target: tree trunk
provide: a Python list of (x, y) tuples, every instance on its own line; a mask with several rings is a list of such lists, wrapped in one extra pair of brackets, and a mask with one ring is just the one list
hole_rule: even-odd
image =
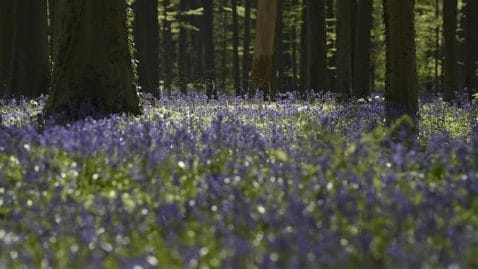
[(247, 92), (249, 88), (249, 80), (250, 58), (250, 41), (251, 19), (251, 0), (245, 0), (244, 28), (243, 48), (242, 69), (242, 89)]
[(180, 91), (183, 95), (187, 93), (188, 75), (188, 65), (187, 54), (188, 49), (187, 44), (188, 43), (187, 36), (187, 30), (186, 26), (187, 22), (185, 13), (188, 8), (188, 0), (180, 0), (179, 5), (179, 21), (180, 27), (179, 25), (178, 48), (178, 64), (179, 86)]
[(400, 1), (392, 0), (384, 0), (383, 6), (386, 31), (386, 75), (385, 98), (385, 110), (388, 123), (392, 123), (403, 115), (407, 115), (416, 120), (418, 109), (417, 82), (416, 55), (415, 37), (414, 16), (414, 0), (404, 0)]
[(134, 27), (134, 36), (137, 54), (137, 58), (139, 62), (137, 67), (139, 80), (139, 85), (143, 91), (152, 93), (154, 96), (159, 97), (159, 33), (158, 8), (158, 2), (155, 0), (136, 0), (133, 5), (133, 9), (135, 14)]
[(310, 1), (314, 0), (303, 0), (302, 13), (301, 15), (302, 19), (301, 31), (300, 64), (300, 87), (301, 93), (304, 97), (309, 89), (310, 90), (310, 56), (311, 49), (309, 40), (310, 38)]
[(477, 90), (478, 86), (477, 68), (478, 56), (478, 35), (476, 34), (478, 30), (478, 16), (475, 14), (478, 14), (478, 1), (474, 0), (466, 0), (464, 9), (465, 21), (464, 25), (465, 45), (464, 43), (465, 51), (464, 67), (465, 69), (465, 86), (467, 89), (471, 99), (472, 94)]
[[(203, 84), (204, 76), (204, 46), (203, 38), (204, 40), (203, 31), (203, 15), (199, 16), (191, 16), (191, 23), (195, 29), (191, 31), (191, 50), (192, 54), (191, 58), (191, 81), (194, 81), (195, 86), (198, 90)], [(191, 8), (194, 9), (203, 8), (202, 4), (200, 0), (194, 0), (190, 2), (192, 6)]]
[(264, 92), (266, 97), (274, 98), (274, 92), (272, 88), (274, 64), (273, 61), (274, 56), (276, 27), (277, 7), (277, 0), (259, 0), (258, 3), (256, 27), (255, 43), (252, 67), (251, 82), (252, 89), (256, 90), (260, 90)]
[(456, 47), (457, 9), (457, 0), (444, 0), (443, 13), (443, 26), (444, 44), (445, 50), (444, 71), (444, 100), (449, 102), (455, 100), (455, 92), (457, 89), (457, 58)]
[(309, 38), (310, 44), (310, 72), (309, 70), (310, 78), (310, 87), (317, 91), (323, 91), (327, 90), (327, 48), (326, 37), (326, 5), (325, 0), (313, 0), (309, 2), (310, 4), (310, 8), (309, 10), (311, 18), (314, 18), (310, 22), (310, 34)]
[(171, 92), (172, 83), (173, 79), (173, 60), (174, 58), (172, 34), (171, 22), (169, 19), (168, 15), (170, 3), (170, 0), (163, 0), (164, 12), (163, 30), (164, 52), (164, 63), (165, 69), (164, 88), (169, 95)]
[(234, 85), (236, 96), (240, 96), (242, 95), (241, 84), (240, 72), (239, 53), (239, 26), (238, 21), (237, 4), (237, 0), (231, 0), (233, 17), (233, 23), (232, 28), (233, 26), (233, 67), (234, 81)]
[(214, 33), (213, 24), (214, 19), (213, 14), (213, 0), (203, 0), (204, 9), (203, 22), (203, 33), (205, 64), (206, 88), (206, 93), (208, 98), (212, 98), (217, 99), (217, 91), (215, 83), (216, 79), (215, 60), (215, 51), (214, 40), (213, 31)]
[[(55, 10), (55, 46), (53, 81), (50, 91), (50, 95), (46, 107), (46, 115), (56, 112), (64, 112), (68, 117), (75, 119), (99, 111), (116, 113), (120, 112), (135, 113), (140, 113), (139, 100), (133, 82), (133, 75), (130, 54), (128, 44), (128, 36), (126, 22), (126, 3), (122, 0), (86, 1), (57, 0)], [(83, 104), (90, 102), (94, 107), (95, 111), (85, 111)]]
[(10, 64), (8, 68), (8, 75), (6, 88), (7, 94), (18, 96), (35, 97), (47, 92), (50, 79), (49, 52), (48, 33), (47, 6), (47, 0), (25, 1), (15, 0), (13, 3), (13, 29), (11, 47), (12, 45)]
[(276, 69), (275, 76), (273, 81), (272, 88), (281, 93), (285, 92), (285, 73), (286, 63), (284, 55), (285, 55), (285, 27), (283, 19), (285, 12), (284, 2), (278, 0), (277, 5), (277, 11), (276, 28), (275, 26), (276, 32), (276, 40), (275, 44), (276, 48), (274, 50), (274, 58), (273, 62), (275, 63)]
[[(334, 90), (336, 86), (336, 39), (337, 38), (333, 37), (327, 40), (328, 46), (328, 50), (330, 54), (327, 59), (328, 71), (328, 90)], [(327, 31), (330, 36), (334, 36), (336, 29), (336, 24), (335, 9), (334, 0), (326, 0), (327, 25)]]
[(228, 32), (230, 31), (228, 23), (228, 17), (227, 13), (228, 11), (226, 9), (228, 0), (223, 0), (222, 5), (223, 10), (222, 11), (223, 36), (221, 62), (221, 89), (225, 90), (226, 88), (228, 72), (227, 67), (228, 67), (227, 62), (227, 57), (228, 43), (229, 45), (228, 38)]
[(353, 93), (354, 97), (361, 98), (365, 98), (369, 95), (370, 91), (371, 49), (371, 32), (373, 24), (373, 18), (372, 14), (373, 6), (373, 0), (359, 0), (357, 9), (356, 30), (356, 37), (354, 59)]
[(6, 94), (7, 94), (6, 87), (7, 79), (8, 81), (10, 62), (11, 64), (12, 49), (13, 47), (11, 41), (13, 38), (13, 0), (0, 0), (0, 98)]
[(337, 59), (336, 70), (337, 74), (336, 85), (336, 92), (342, 100), (350, 99), (352, 88), (352, 75), (351, 70), (352, 59), (351, 48), (352, 44), (351, 39), (351, 27), (352, 5), (350, 0), (336, 0), (337, 24), (336, 35), (337, 33)]

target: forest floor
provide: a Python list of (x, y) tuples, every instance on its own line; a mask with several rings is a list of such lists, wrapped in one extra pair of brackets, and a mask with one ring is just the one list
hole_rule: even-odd
[(192, 96), (157, 100), (144, 97), (144, 113), (140, 116), (115, 115), (102, 119), (88, 119), (63, 125), (49, 125), (39, 130), (35, 118), (44, 105), (44, 99), (0, 102), (2, 121), (0, 128), (0, 268), (17, 268), (41, 266), (47, 268), (367, 268), (478, 268), (478, 109), (476, 105), (450, 106), (433, 97), (421, 102), (418, 139), (410, 144), (393, 142), (383, 120), (383, 100), (379, 97), (363, 102), (341, 104), (326, 96), (307, 102), (292, 100), (270, 103), (223, 98), (208, 103), (204, 97)]

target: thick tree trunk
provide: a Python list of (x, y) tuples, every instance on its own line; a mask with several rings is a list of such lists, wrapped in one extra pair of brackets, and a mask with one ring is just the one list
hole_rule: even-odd
[(250, 54), (250, 41), (251, 19), (251, 0), (245, 0), (244, 28), (243, 48), (242, 69), (242, 89), (247, 92), (249, 88)]
[(237, 0), (231, 0), (233, 17), (233, 26), (232, 24), (233, 32), (233, 67), (234, 81), (234, 85), (236, 96), (240, 96), (242, 95), (241, 84), (240, 72), (239, 53), (239, 28), (237, 8)]
[[(13, 34), (11, 42), (12, 52), (9, 68), (6, 88), (7, 94), (18, 96), (35, 97), (47, 92), (50, 79), (49, 54), (48, 32), (47, 9), (47, 4), (46, 0), (27, 1), (15, 0), (13, 3)], [(8, 43), (9, 41), (1, 41)]]
[(133, 5), (133, 9), (135, 13), (134, 30), (134, 38), (136, 46), (137, 58), (139, 62), (137, 67), (140, 87), (145, 92), (149, 92), (158, 97), (160, 96), (159, 87), (159, 32), (158, 9), (158, 4), (157, 0), (136, 0)]
[(274, 91), (272, 87), (273, 80), (274, 66), (273, 60), (274, 56), (277, 12), (277, 0), (259, 0), (258, 3), (255, 40), (254, 53), (252, 66), (251, 83), (251, 88), (254, 90), (260, 90), (264, 92), (266, 97), (274, 98)]
[(310, 12), (312, 20), (310, 22), (310, 35), (309, 39), (311, 48), (310, 53), (310, 87), (317, 91), (323, 91), (327, 90), (327, 64), (326, 21), (326, 5), (325, 0), (314, 0), (310, 2)]
[(188, 62), (187, 58), (188, 52), (187, 54), (188, 49), (187, 44), (188, 43), (187, 36), (188, 31), (186, 27), (187, 22), (185, 13), (188, 8), (188, 0), (180, 0), (179, 5), (179, 11), (180, 13), (179, 18), (180, 28), (179, 26), (178, 47), (178, 64), (179, 86), (180, 91), (183, 95), (187, 93), (188, 75)]
[(373, 0), (359, 0), (357, 9), (356, 30), (356, 37), (353, 70), (354, 68), (353, 85), (353, 93), (354, 97), (361, 98), (361, 97), (365, 98), (369, 95), (370, 91), (371, 51), (371, 31), (373, 24), (373, 18), (372, 14), (373, 6)]
[(336, 70), (337, 74), (336, 83), (336, 91), (341, 99), (345, 100), (350, 98), (352, 90), (352, 57), (351, 27), (352, 7), (351, 0), (336, 0), (337, 24), (336, 35), (337, 33), (337, 57)]
[(416, 120), (418, 109), (417, 82), (416, 55), (415, 37), (414, 16), (414, 0), (404, 0), (400, 1), (392, 0), (384, 0), (384, 15), (386, 31), (386, 75), (385, 98), (385, 109), (387, 120), (390, 123), (398, 119), (403, 115), (407, 115)]
[(478, 29), (478, 1), (474, 0), (466, 0), (465, 2), (464, 13), (465, 17), (464, 30), (465, 42), (464, 46), (465, 50), (464, 64), (465, 72), (465, 84), (471, 99), (471, 95), (476, 91), (477, 91), (478, 85), (477, 69), (478, 65), (478, 37), (477, 33)]
[(0, 97), (7, 94), (6, 89), (6, 84), (8, 79), (12, 53), (13, 25), (13, 0), (0, 0)]
[(206, 93), (209, 98), (218, 99), (216, 85), (215, 54), (213, 20), (214, 22), (213, 0), (203, 0), (204, 10), (203, 22), (204, 50), (205, 61), (206, 89)]
[(169, 95), (172, 89), (173, 75), (173, 63), (174, 55), (173, 48), (172, 31), (171, 22), (168, 15), (170, 3), (170, 0), (165, 0), (161, 2), (163, 2), (164, 12), (163, 28), (164, 54), (164, 63), (165, 69), (164, 88)]
[(455, 92), (457, 89), (457, 56), (456, 47), (457, 39), (456, 41), (457, 18), (457, 0), (444, 0), (443, 15), (443, 29), (445, 52), (444, 69), (444, 101), (453, 101), (455, 98)]
[(133, 76), (126, 23), (126, 3), (122, 0), (84, 1), (57, 0), (55, 10), (55, 47), (53, 81), (50, 91), (50, 95), (46, 107), (47, 115), (56, 112), (65, 112), (72, 120), (97, 111), (81, 111), (85, 102), (90, 102), (99, 111), (115, 113), (119, 112), (140, 113), (139, 100), (133, 81)]

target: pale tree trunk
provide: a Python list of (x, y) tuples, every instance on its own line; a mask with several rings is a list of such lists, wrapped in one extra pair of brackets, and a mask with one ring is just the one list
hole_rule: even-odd
[(373, 6), (373, 0), (359, 0), (357, 8), (356, 25), (356, 35), (354, 59), (353, 67), (354, 71), (353, 82), (353, 93), (354, 97), (361, 97), (365, 98), (369, 95), (370, 91), (371, 51), (371, 32), (373, 24), (373, 18), (372, 14)]
[(8, 79), (10, 63), (11, 63), (12, 49), (12, 45), (11, 41), (13, 37), (13, 0), (0, 0), (0, 98), (7, 93), (5, 88)]
[(351, 40), (352, 36), (351, 28), (352, 6), (351, 0), (336, 0), (337, 26), (336, 32), (337, 36), (337, 54), (336, 73), (337, 77), (336, 80), (336, 91), (340, 98), (343, 100), (349, 99), (351, 95), (352, 89), (352, 42)]
[(16, 96), (37, 97), (47, 92), (50, 78), (49, 55), (48, 32), (47, 9), (47, 4), (46, 0), (27, 1), (23, 0), (15, 0), (13, 3), (13, 30), (11, 44), (12, 45), (10, 64), (8, 68), (8, 74), (5, 93)]
[(415, 38), (414, 15), (414, 0), (403, 0), (399, 1), (393, 0), (384, 0), (384, 15), (386, 31), (386, 74), (385, 97), (385, 110), (388, 123), (392, 123), (403, 115), (407, 115), (415, 121), (417, 117), (418, 107), (417, 84), (416, 53)]
[(134, 24), (134, 39), (135, 41), (138, 64), (137, 68), (139, 80), (139, 85), (142, 91), (150, 93), (159, 98), (159, 32), (158, 9), (158, 0), (136, 0), (133, 5), (133, 9), (135, 14)]
[(325, 0), (313, 0), (309, 1), (310, 5), (309, 11), (312, 19), (309, 21), (310, 25), (310, 34), (309, 38), (310, 46), (310, 64), (309, 68), (310, 80), (310, 87), (317, 91), (323, 91), (327, 90), (327, 78), (328, 74), (327, 65), (326, 20), (326, 5)]
[(443, 13), (443, 25), (444, 45), (445, 49), (444, 72), (444, 97), (443, 95), (445, 101), (453, 101), (455, 98), (455, 92), (457, 89), (458, 82), (457, 79), (457, 58), (456, 45), (457, 41), (456, 39), (457, 17), (457, 0), (444, 0)]
[[(53, 81), (46, 107), (46, 114), (50, 115), (56, 112), (63, 112), (71, 119), (76, 119), (97, 112), (117, 113), (121, 112), (140, 113), (139, 99), (134, 85), (126, 22), (126, 5), (124, 0), (83, 1), (69, 0), (57, 0), (55, 8), (55, 28), (54, 39), (55, 46)], [(90, 103), (95, 111), (84, 111), (86, 103)]]
[(260, 90), (264, 92), (267, 97), (274, 98), (274, 92), (272, 88), (274, 64), (273, 61), (274, 56), (277, 12), (277, 0), (258, 0), (257, 15), (255, 41), (254, 52), (252, 65), (251, 84), (251, 90)]

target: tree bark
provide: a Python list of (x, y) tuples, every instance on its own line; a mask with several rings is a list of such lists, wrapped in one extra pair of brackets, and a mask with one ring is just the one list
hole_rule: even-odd
[[(65, 112), (70, 119), (76, 119), (99, 111), (114, 113), (124, 112), (136, 114), (140, 112), (139, 99), (134, 85), (126, 22), (126, 3), (122, 0), (87, 1), (57, 0), (55, 8), (55, 47), (53, 81), (46, 107), (46, 114), (49, 115), (55, 112)], [(85, 111), (84, 105), (90, 101), (95, 111)]]
[(13, 47), (11, 41), (13, 38), (13, 0), (0, 0), (0, 97), (7, 94), (6, 87), (7, 79), (8, 81), (10, 62), (11, 64), (12, 50)]
[(242, 89), (247, 92), (249, 88), (249, 84), (250, 54), (250, 41), (251, 19), (251, 0), (245, 0), (244, 28), (243, 48), (242, 69)]
[(417, 117), (418, 107), (417, 82), (416, 55), (414, 17), (414, 0), (404, 0), (400, 1), (392, 0), (384, 0), (383, 2), (386, 33), (386, 74), (385, 97), (385, 110), (388, 123), (392, 123), (403, 115), (407, 115), (415, 121)]
[[(42, 94), (47, 93), (50, 79), (49, 52), (47, 10), (47, 4), (46, 0), (27, 1), (23, 0), (14, 0), (12, 6), (13, 18), (11, 46), (11, 54), (10, 63), (8, 69), (8, 77), (6, 80), (6, 93), (10, 95), (32, 97), (37, 97)], [(4, 41), (8, 45), (9, 41)]]
[(274, 66), (273, 60), (274, 56), (276, 27), (277, 11), (277, 0), (259, 0), (258, 2), (254, 53), (253, 58), (251, 80), (251, 85), (253, 90), (260, 90), (265, 93), (265, 97), (274, 98), (274, 91), (272, 87), (273, 80)]
[(351, 0), (336, 0), (337, 24), (336, 35), (337, 33), (337, 57), (336, 70), (337, 74), (336, 83), (336, 91), (340, 99), (346, 100), (350, 98), (352, 90), (352, 58), (351, 25), (352, 7)]
[(302, 18), (301, 33), (300, 56), (300, 87), (301, 95), (305, 96), (307, 91), (310, 90), (310, 57), (311, 45), (309, 41), (310, 37), (310, 1), (314, 0), (303, 0), (302, 12), (301, 16)]
[(476, 34), (478, 30), (478, 16), (475, 14), (478, 14), (478, 1), (474, 0), (465, 0), (464, 14), (465, 18), (464, 28), (465, 44), (464, 43), (465, 53), (464, 65), (465, 71), (465, 86), (471, 99), (472, 94), (477, 91), (478, 85), (477, 69), (478, 57), (478, 35)]
[(371, 32), (373, 24), (373, 18), (372, 14), (373, 6), (373, 0), (359, 0), (357, 8), (356, 31), (356, 37), (353, 70), (354, 68), (353, 85), (353, 96), (359, 98), (365, 98), (369, 95), (370, 91), (371, 51)]
[(165, 69), (164, 88), (169, 95), (172, 89), (171, 90), (173, 79), (173, 61), (174, 57), (173, 46), (172, 33), (171, 22), (169, 19), (168, 15), (170, 3), (170, 0), (164, 0), (163, 3), (164, 11), (163, 30), (164, 52), (164, 63)]
[(187, 44), (188, 43), (187, 34), (188, 31), (186, 27), (187, 22), (185, 13), (188, 8), (188, 0), (180, 0), (179, 5), (179, 19), (180, 27), (179, 25), (178, 48), (178, 64), (179, 86), (180, 91), (183, 95), (187, 93), (188, 75), (188, 65), (187, 54), (188, 49)]
[(159, 32), (158, 9), (158, 2), (155, 0), (136, 0), (133, 5), (133, 9), (135, 14), (134, 27), (134, 37), (136, 46), (137, 58), (139, 62), (137, 67), (139, 80), (139, 85), (143, 91), (152, 93), (156, 97), (160, 97), (159, 86)]
[(206, 89), (207, 98), (211, 98), (218, 99), (216, 85), (215, 54), (213, 21), (214, 21), (213, 13), (213, 0), (204, 0), (203, 3), (204, 10), (203, 21), (203, 34), (205, 63)]
[[(336, 81), (336, 38), (332, 38), (327, 40), (328, 44), (328, 50), (330, 54), (327, 59), (328, 73), (328, 89), (332, 91), (335, 89)], [(327, 33), (330, 33), (330, 37), (334, 35), (336, 31), (336, 24), (335, 7), (334, 0), (326, 0), (327, 26)]]
[(458, 80), (457, 82), (457, 56), (456, 45), (457, 41), (456, 39), (457, 17), (457, 0), (444, 0), (443, 13), (443, 25), (444, 45), (445, 49), (444, 72), (444, 100), (449, 102), (455, 100), (455, 92), (457, 89)]
[(310, 72), (309, 70), (310, 78), (310, 88), (319, 91), (323, 91), (327, 90), (327, 64), (326, 17), (326, 5), (325, 0), (314, 0), (309, 2), (310, 4), (310, 16), (314, 19), (310, 21), (310, 31), (311, 33), (309, 38), (311, 50), (310, 51)]
[(237, 8), (237, 0), (231, 0), (233, 17), (233, 26), (232, 24), (233, 32), (233, 67), (234, 81), (234, 85), (236, 96), (240, 96), (242, 95), (241, 84), (240, 72), (239, 53), (239, 28)]

